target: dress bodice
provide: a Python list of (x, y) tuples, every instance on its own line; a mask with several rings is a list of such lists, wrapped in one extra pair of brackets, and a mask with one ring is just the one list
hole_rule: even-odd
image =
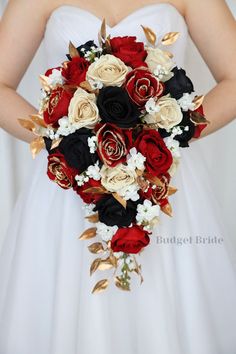
[[(89, 12), (76, 6), (68, 5), (63, 5), (54, 10), (51, 14), (49, 18), (46, 26), (44, 38), (46, 54), (46, 59), (48, 67), (58, 66), (62, 61), (66, 60), (66, 53), (68, 53), (68, 45), (70, 40), (76, 47), (89, 40), (93, 39), (97, 44), (98, 33), (101, 26), (101, 19)], [(170, 47), (170, 51), (174, 54), (175, 58), (176, 64), (184, 67), (184, 63), (188, 32), (186, 23), (183, 17), (174, 6), (167, 3), (158, 3), (144, 6), (128, 15), (113, 27), (107, 26), (107, 33), (113, 37), (118, 36), (132, 35), (136, 36), (138, 40), (145, 41), (145, 37), (141, 25), (147, 26), (154, 30), (159, 40), (168, 32), (175, 31), (180, 32), (180, 36), (177, 42)]]

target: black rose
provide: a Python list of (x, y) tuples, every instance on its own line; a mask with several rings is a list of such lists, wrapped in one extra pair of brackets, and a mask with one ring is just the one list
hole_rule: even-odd
[(117, 225), (119, 227), (127, 227), (134, 221), (136, 216), (137, 202), (133, 202), (128, 199), (126, 208), (123, 207), (111, 194), (100, 199), (96, 204), (94, 211), (98, 211), (99, 221), (109, 226)]
[(169, 93), (170, 93), (172, 97), (176, 99), (180, 99), (183, 95), (185, 93), (191, 93), (195, 90), (194, 89), (192, 82), (188, 77), (186, 74), (185, 70), (176, 67), (171, 71), (175, 74), (174, 75), (171, 79), (165, 82), (165, 89), (164, 93), (165, 95)]
[(92, 131), (86, 128), (81, 128), (74, 133), (64, 137), (60, 143), (58, 148), (60, 152), (64, 155), (65, 159), (69, 166), (78, 169), (80, 173), (86, 170), (89, 166), (94, 164), (98, 160), (98, 156), (96, 153), (92, 154), (90, 153), (90, 149), (88, 145), (88, 138), (93, 136)]
[[(78, 47), (77, 48), (78, 51), (81, 57), (84, 57), (84, 55), (87, 51), (91, 51), (91, 47), (97, 48), (97, 46), (94, 42), (93, 40), (91, 40), (87, 41), (87, 42), (83, 44)], [(67, 58), (70, 60), (71, 60), (71, 56), (68, 54), (66, 54)], [(83, 49), (84, 47), (84, 51)]]
[(190, 120), (190, 116), (189, 112), (183, 112), (183, 118), (181, 122), (177, 125), (182, 129), (183, 132), (181, 133), (183, 134), (177, 135), (173, 138), (178, 141), (179, 141), (180, 145), (180, 147), (187, 147), (189, 146), (188, 142), (191, 140), (194, 135), (195, 131), (195, 124)]
[(97, 104), (99, 111), (100, 116), (103, 122), (109, 123), (113, 123), (122, 128), (129, 128), (135, 126), (138, 122), (139, 115), (139, 111), (137, 107), (131, 100), (127, 92), (123, 89), (119, 87), (112, 86), (108, 86), (101, 89), (98, 96), (97, 100)]

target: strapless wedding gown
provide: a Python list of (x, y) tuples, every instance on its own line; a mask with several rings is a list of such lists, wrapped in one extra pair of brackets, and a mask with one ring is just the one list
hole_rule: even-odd
[[(236, 279), (230, 243), (221, 222), (221, 217), (215, 197), (207, 178), (207, 168), (198, 150), (198, 142), (194, 142), (190, 148), (182, 151), (182, 164), (172, 183), (179, 191), (171, 198), (174, 214), (173, 218), (162, 215), (161, 220), (152, 237), (151, 244), (138, 258), (142, 266), (144, 281), (141, 287), (137, 278), (133, 277), (132, 292), (123, 292), (111, 284), (103, 294), (90, 294), (95, 282), (105, 277), (101, 270), (89, 277), (89, 267), (94, 257), (87, 249), (88, 242), (78, 240), (77, 236), (90, 225), (85, 222), (81, 199), (72, 191), (64, 191), (51, 182), (46, 175), (46, 152), (42, 153), (37, 157), (25, 187), (17, 202), (3, 247), (0, 260), (0, 354), (236, 354)], [(73, 6), (61, 6), (53, 12), (47, 23), (44, 40), (48, 67), (53, 67), (65, 60), (69, 39), (77, 46), (90, 39), (96, 39), (102, 21), (90, 13)], [(157, 4), (146, 6), (134, 12), (112, 28), (108, 26), (108, 31), (112, 36), (123, 35), (136, 35), (139, 40), (145, 40), (140, 24), (150, 27), (160, 36), (170, 31), (180, 31), (182, 36), (171, 48), (179, 66), (185, 67), (186, 47), (188, 32), (184, 19), (174, 7), (168, 4)], [(208, 239), (216, 237), (224, 240), (220, 243), (197, 243), (197, 236)], [(193, 243), (180, 245), (181, 240), (186, 242), (191, 237)]]

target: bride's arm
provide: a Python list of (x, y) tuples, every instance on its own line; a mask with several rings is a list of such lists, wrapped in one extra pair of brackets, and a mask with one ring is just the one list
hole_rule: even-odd
[(231, 121), (236, 117), (236, 22), (231, 13), (224, 0), (185, 0), (186, 4), (185, 13), (185, 17), (191, 37), (198, 48), (202, 56), (218, 84), (211, 91), (206, 94), (204, 102), (204, 108), (207, 119), (211, 121), (207, 128), (203, 131), (202, 136), (207, 135), (219, 129)]
[(0, 127), (16, 137), (20, 139), (28, 142), (32, 141), (33, 134), (22, 128), (17, 121), (17, 117), (27, 117), (29, 114), (36, 113), (35, 108), (16, 92), (16, 90), (21, 80), (40, 44), (43, 38), (48, 11), (47, 0), (34, 1), (24, 0), (11, 0), (8, 5), (5, 11), (0, 24), (0, 114)]

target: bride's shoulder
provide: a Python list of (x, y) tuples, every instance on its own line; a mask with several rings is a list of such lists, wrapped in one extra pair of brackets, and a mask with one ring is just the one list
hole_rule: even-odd
[(51, 12), (58, 6), (60, 6), (60, 1), (58, 0), (39, 0), (41, 1), (35, 0), (8, 0), (7, 5), (4, 12), (8, 14), (8, 16), (15, 15), (15, 13), (21, 13), (21, 12), (28, 16), (30, 14), (28, 18), (29, 22), (32, 17), (34, 17), (34, 14), (38, 14), (37, 15), (39, 21), (44, 20), (46, 20), (48, 16), (49, 17)]
[(45, 21), (50, 17), (51, 13), (59, 7), (65, 5), (66, 5), (66, 1), (60, 0), (49, 0), (51, 1), (45, 0), (39, 0), (41, 1), (35, 0), (8, 0), (8, 2), (9, 6), (13, 8), (14, 6), (18, 8), (21, 7), (21, 10), (26, 9), (32, 14), (37, 13), (38, 17), (39, 18), (44, 20)]

